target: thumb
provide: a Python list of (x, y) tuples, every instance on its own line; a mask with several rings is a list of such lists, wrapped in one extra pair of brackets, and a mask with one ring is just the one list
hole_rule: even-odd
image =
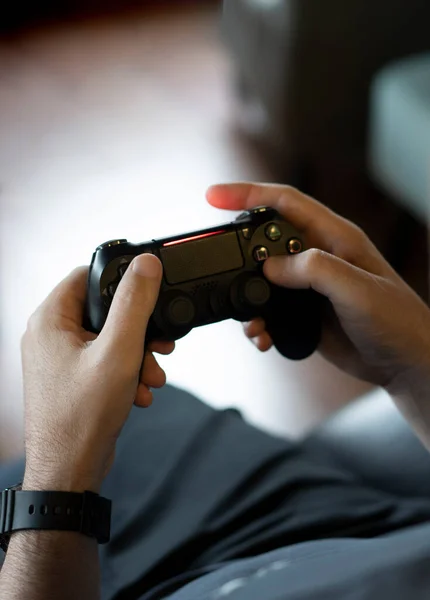
[(123, 358), (131, 361), (135, 361), (138, 369), (141, 364), (143, 355), (145, 338), (147, 326), (158, 298), (162, 274), (162, 267), (159, 259), (150, 254), (142, 254), (134, 259), (127, 270), (116, 292), (104, 327), (98, 338), (97, 343), (102, 345), (109, 351), (114, 350), (115, 354), (120, 353)]
[(302, 289), (311, 288), (328, 298), (336, 306), (353, 306), (367, 296), (366, 292), (369, 282), (369, 274), (361, 269), (329, 253), (316, 249), (311, 249), (294, 256), (274, 257), (265, 262), (264, 273), (268, 279), (279, 286)]

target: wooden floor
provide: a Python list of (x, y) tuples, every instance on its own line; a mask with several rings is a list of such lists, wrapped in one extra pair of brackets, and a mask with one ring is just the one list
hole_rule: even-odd
[[(59, 279), (77, 264), (88, 263), (94, 247), (106, 239), (126, 237), (133, 242), (213, 224), (232, 217), (205, 205), (204, 189), (215, 181), (270, 178), (260, 162), (234, 133), (234, 108), (229, 92), (229, 66), (218, 37), (218, 15), (215, 9), (197, 8), (174, 13), (144, 13), (39, 30), (0, 42), (0, 116), (1, 220), (0, 224), (1, 350), (0, 451), (5, 458), (22, 450), (22, 402), (19, 343), (29, 315)], [(274, 352), (262, 356), (244, 339), (239, 324), (229, 322), (195, 331), (179, 343), (174, 355), (163, 360), (170, 381), (195, 392), (216, 406), (238, 405), (250, 420), (274, 432), (298, 435), (321, 419), (323, 415), (362, 392), (363, 385), (341, 374), (316, 356), (298, 365), (286, 362)]]

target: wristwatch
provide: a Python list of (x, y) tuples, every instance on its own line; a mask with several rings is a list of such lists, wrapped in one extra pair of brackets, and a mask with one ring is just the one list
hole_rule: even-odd
[(111, 501), (92, 492), (87, 491), (83, 493), (48, 491), (22, 491), (22, 483), (0, 492), (0, 547), (5, 553), (8, 547), (10, 536), (13, 532), (24, 530), (41, 530), (74, 531), (96, 539), (99, 544), (106, 544), (110, 538)]

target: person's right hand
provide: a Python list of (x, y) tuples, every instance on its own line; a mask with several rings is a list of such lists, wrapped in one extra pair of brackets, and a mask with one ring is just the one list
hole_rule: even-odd
[[(429, 378), (430, 366), (430, 309), (396, 273), (384, 259), (362, 230), (311, 198), (290, 187), (284, 186), (240, 183), (210, 187), (207, 194), (209, 203), (221, 209), (243, 210), (262, 205), (272, 206), (303, 234), (308, 250), (299, 255), (269, 258), (264, 267), (265, 276), (275, 284), (290, 288), (312, 288), (330, 299), (330, 307), (326, 316), (320, 350), (326, 358), (348, 373), (381, 386), (389, 387), (392, 383), (417, 377), (422, 372)], [(246, 333), (263, 352), (273, 344), (263, 322), (260, 318), (246, 325)]]

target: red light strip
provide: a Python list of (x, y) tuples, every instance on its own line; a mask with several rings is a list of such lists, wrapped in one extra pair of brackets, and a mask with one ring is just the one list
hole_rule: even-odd
[(163, 247), (167, 247), (177, 245), (179, 244), (206, 238), (225, 233), (225, 230), (221, 230), (219, 231), (209, 232), (186, 238), (184, 238), (176, 240), (163, 244)]

